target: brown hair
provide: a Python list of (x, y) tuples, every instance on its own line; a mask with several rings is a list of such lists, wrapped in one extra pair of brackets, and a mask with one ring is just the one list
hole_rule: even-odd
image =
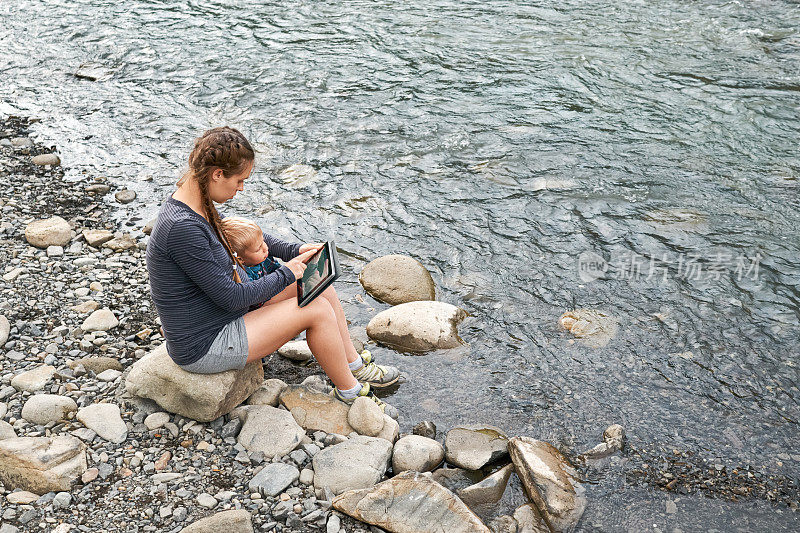
[(194, 179), (198, 184), (206, 217), (213, 229), (234, 263), (233, 278), (236, 282), (242, 282), (235, 266), (240, 263), (234, 254), (221, 228), (220, 217), (209, 195), (208, 186), (213, 170), (221, 169), (225, 178), (241, 173), (248, 165), (254, 161), (255, 151), (243, 134), (236, 129), (225, 126), (211, 129), (195, 140), (194, 146), (189, 158), (189, 168), (179, 180), (176, 186), (180, 186), (188, 179)]
[(221, 219), (221, 228), (233, 250), (238, 254), (240, 254), (249, 249), (264, 242), (263, 234), (260, 228), (254, 221), (242, 217), (234, 216)]

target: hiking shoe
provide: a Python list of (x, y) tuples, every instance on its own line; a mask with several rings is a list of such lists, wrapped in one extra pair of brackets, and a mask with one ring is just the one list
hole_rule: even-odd
[(364, 365), (360, 368), (352, 372), (353, 376), (361, 383), (368, 383), (375, 388), (380, 388), (387, 387), (397, 382), (400, 376), (400, 372), (396, 367), (379, 365), (375, 364), (369, 351), (365, 350), (361, 355)]
[(339, 389), (335, 387), (331, 393), (334, 397), (348, 405), (352, 405), (356, 398), (359, 397), (366, 397), (374, 401), (381, 409), (384, 413), (397, 420), (399, 416), (399, 411), (394, 407), (384, 402), (376, 396), (374, 394), (371, 390), (369, 383), (363, 383), (361, 389), (356, 397), (351, 399), (347, 399), (341, 396)]

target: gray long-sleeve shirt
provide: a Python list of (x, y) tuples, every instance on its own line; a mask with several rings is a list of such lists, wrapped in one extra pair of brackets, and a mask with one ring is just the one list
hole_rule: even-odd
[[(240, 267), (239, 272), (243, 283), (237, 283), (232, 279), (233, 263), (211, 226), (205, 219), (185, 204), (170, 196), (161, 207), (147, 247), (146, 259), (149, 275), (151, 295), (164, 328), (168, 353), (177, 364), (184, 365), (195, 362), (205, 355), (217, 335), (225, 325), (244, 315), (250, 306), (268, 300), (296, 281), (294, 275), (285, 265), (274, 272), (252, 282)], [(265, 233), (264, 238), (272, 255), (286, 261), (298, 256), (300, 244), (286, 242)]]

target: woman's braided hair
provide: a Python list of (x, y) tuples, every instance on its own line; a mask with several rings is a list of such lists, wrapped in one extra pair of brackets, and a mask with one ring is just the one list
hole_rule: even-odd
[[(193, 178), (197, 183), (201, 192), (203, 207), (207, 219), (235, 265), (240, 264), (222, 230), (220, 217), (209, 195), (208, 186), (214, 169), (221, 169), (225, 178), (241, 173), (248, 165), (254, 161), (255, 152), (251, 145), (241, 132), (236, 129), (225, 126), (211, 129), (195, 140), (194, 147), (189, 157), (189, 168), (177, 183), (180, 187), (188, 178)], [(233, 273), (233, 278), (237, 283), (242, 281), (235, 267)]]

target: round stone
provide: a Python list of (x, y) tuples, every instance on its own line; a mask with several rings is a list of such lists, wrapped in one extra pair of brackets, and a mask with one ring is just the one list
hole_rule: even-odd
[(359, 276), (359, 280), (366, 291), (375, 298), (391, 305), (423, 300), (435, 300), (435, 285), (429, 271), (418, 261), (412, 257), (401, 255), (387, 255), (374, 260), (367, 264), (362, 270)]

